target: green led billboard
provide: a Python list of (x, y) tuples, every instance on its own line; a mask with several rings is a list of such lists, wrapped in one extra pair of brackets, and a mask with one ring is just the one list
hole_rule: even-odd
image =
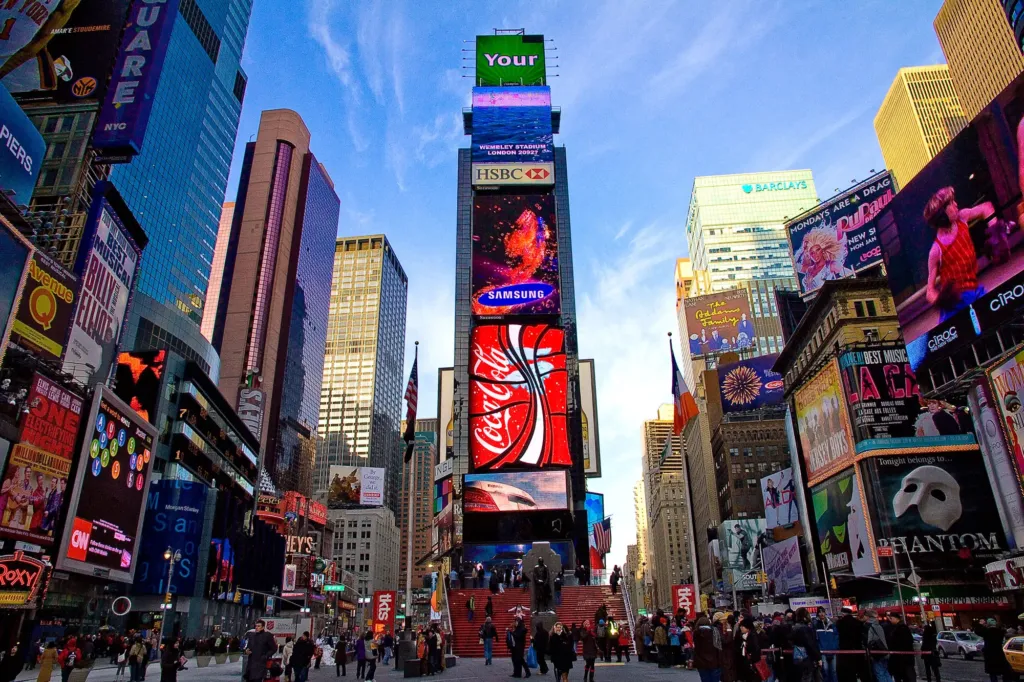
[(542, 35), (483, 35), (476, 38), (476, 86), (522, 85), (529, 86), (546, 85), (544, 40)]

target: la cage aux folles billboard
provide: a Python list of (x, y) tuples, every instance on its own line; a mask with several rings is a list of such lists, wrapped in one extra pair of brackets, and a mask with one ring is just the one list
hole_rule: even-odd
[(487, 324), (476, 326), (471, 332), (469, 380), (469, 403), (470, 455), (473, 471), (507, 468), (536, 468), (573, 465), (567, 435), (567, 381), (564, 332), (559, 328), (544, 324)]
[(1024, 210), (1019, 182), (1022, 153), (1017, 132), (1024, 115), (1024, 74), (1018, 77), (903, 188), (877, 219), (880, 244), (912, 368), (930, 366), (1019, 316), (1024, 302)]
[(91, 575), (100, 575), (119, 582), (132, 583), (137, 563), (137, 548), (147, 499), (156, 429), (116, 396), (112, 391), (101, 384), (97, 385), (75, 477), (63, 540), (57, 563), (58, 569)]
[(774, 354), (751, 358), (728, 364), (722, 365), (718, 368), (719, 385), (723, 412), (728, 413), (748, 411), (779, 404), (783, 401), (784, 385), (782, 375), (772, 370), (778, 355)]
[(756, 334), (752, 320), (748, 292), (744, 289), (736, 289), (684, 299), (683, 304), (690, 352), (693, 357), (752, 348), (756, 342)]
[(557, 227), (554, 197), (550, 195), (483, 195), (474, 198), (473, 222), (472, 309), (476, 316), (533, 315), (555, 315), (561, 312)]
[(909, 551), (918, 570), (961, 570), (976, 561), (982, 564), (1009, 550), (980, 451), (976, 448), (968, 451), (916, 455), (871, 457), (860, 462), (875, 539), (879, 546), (896, 546), (901, 551)]
[(882, 171), (867, 180), (821, 204), (786, 224), (795, 269), (801, 294), (809, 294), (819, 289), (825, 281), (849, 277), (882, 261), (881, 249), (878, 243), (875, 219), (894, 197), (895, 191), (891, 177), (887, 171)]
[(975, 442), (971, 417), (966, 411), (939, 400), (922, 398), (904, 346), (845, 351), (838, 359), (857, 454), (873, 449), (907, 447), (920, 448), (932, 446), (967, 445)]

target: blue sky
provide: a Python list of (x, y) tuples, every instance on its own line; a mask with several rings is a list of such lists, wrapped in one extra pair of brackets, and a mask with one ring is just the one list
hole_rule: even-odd
[(249, 79), (228, 193), (233, 201), (244, 142), (256, 133), (261, 109), (290, 108), (301, 113), (312, 133), (312, 149), (331, 175), (342, 202), (339, 235), (386, 233), (410, 278), (406, 373), (411, 364), (413, 340), (421, 340), (421, 416), (436, 414), (436, 368), (453, 362), (456, 148), (469, 144), (461, 130), (461, 108), (469, 104), (471, 61), (473, 36), (499, 28), (524, 28), (554, 39), (559, 69), (549, 69), (553, 103), (562, 107), (562, 132), (555, 141), (567, 147), (581, 357), (595, 357), (604, 479), (592, 482), (613, 518), (613, 562), (622, 563), (635, 534), (631, 484), (640, 477), (642, 420), (653, 418), (660, 403), (670, 401), (670, 375), (664, 333), (675, 328), (673, 260), (686, 254), (684, 224), (694, 175), (811, 168), (822, 198), (883, 167), (872, 119), (898, 68), (944, 61), (931, 24), (941, 0), (863, 0), (859, 2), (743, 0), (713, 3), (608, 0), (419, 2), (354, 0), (256, 0), (243, 61)]

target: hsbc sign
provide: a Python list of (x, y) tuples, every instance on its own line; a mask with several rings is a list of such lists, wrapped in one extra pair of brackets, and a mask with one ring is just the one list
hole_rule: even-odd
[(472, 182), (473, 186), (526, 185), (554, 185), (554, 163), (473, 163), (472, 168)]

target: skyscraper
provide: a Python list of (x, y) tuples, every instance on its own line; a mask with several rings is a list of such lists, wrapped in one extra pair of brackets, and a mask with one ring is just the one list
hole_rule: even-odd
[(874, 119), (874, 125), (886, 167), (892, 173), (898, 187), (904, 187), (967, 123), (950, 74), (950, 68), (944, 65), (903, 68), (899, 70)]
[(289, 110), (263, 111), (255, 141), (247, 143), (225, 262), (213, 342), (222, 356), (219, 387), (261, 444), (262, 463), (278, 490), (294, 490), (308, 496), (311, 492), (332, 276), (331, 247), (336, 237), (340, 203), (329, 175), (309, 149), (310, 135), (299, 114)]
[(319, 408), (318, 468), (325, 482), (327, 467), (337, 465), (380, 467), (386, 470), (385, 504), (398, 516), (402, 469), (402, 448), (399, 440), (408, 288), (407, 275), (384, 234), (338, 238), (334, 248), (333, 277)]
[[(414, 588), (422, 585), (422, 579), (432, 571), (428, 564), (419, 562), (430, 553), (432, 544), (431, 529), (433, 513), (434, 466), (437, 455), (438, 419), (418, 419), (416, 423), (414, 448), (411, 463), (402, 468), (402, 481), (400, 495), (400, 514), (397, 520), (400, 532), (400, 587), (406, 586), (409, 533), (409, 504), (413, 505), (412, 556), (412, 584)], [(401, 427), (403, 434), (407, 423), (403, 419)]]
[(217, 309), (221, 292), (225, 261), (230, 238), (235, 206), (235, 202), (224, 202), (222, 209), (214, 251), (205, 305), (203, 311), (201, 329), (203, 336), (212, 341), (217, 317)]
[(949, 74), (967, 121), (973, 119), (1018, 75), (1024, 70), (1024, 57), (1019, 43), (998, 0), (945, 0), (934, 21), (933, 25), (949, 67)]
[(138, 291), (180, 312), (195, 327), (201, 323), (217, 232), (247, 79), (240, 65), (253, 0), (181, 0), (148, 123), (143, 151), (128, 164), (113, 166), (110, 176), (151, 240), (139, 276)]

